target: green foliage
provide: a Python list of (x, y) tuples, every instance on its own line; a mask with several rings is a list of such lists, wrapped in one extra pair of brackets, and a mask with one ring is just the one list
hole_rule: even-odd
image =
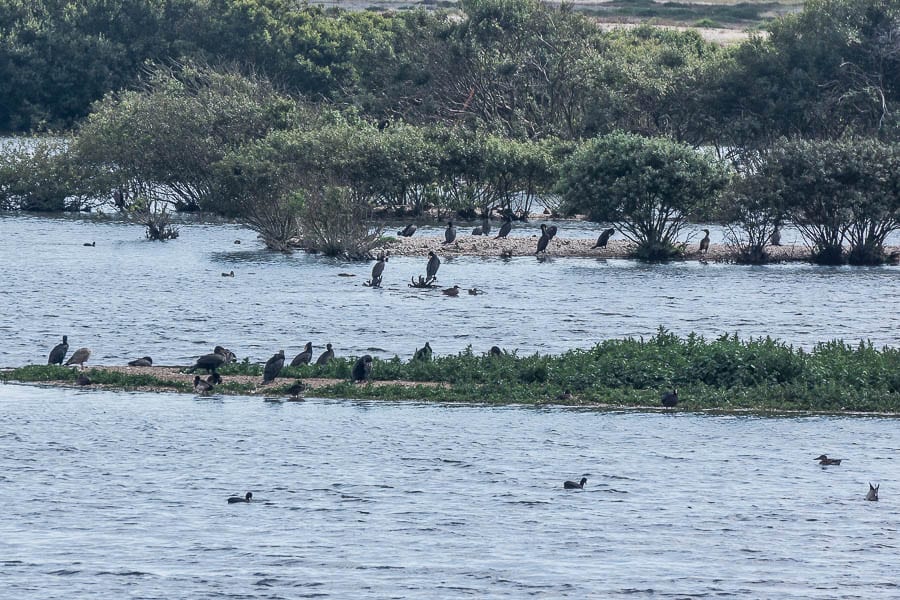
[(701, 205), (712, 201), (714, 195), (726, 182), (726, 171), (714, 161), (689, 147), (664, 138), (648, 138), (620, 132), (590, 140), (580, 147), (563, 167), (559, 190), (563, 196), (565, 210), (570, 213), (585, 212), (592, 220), (612, 223), (625, 237), (637, 244), (636, 257), (649, 260), (665, 260), (678, 254), (680, 250), (676, 245), (678, 235), (687, 222), (687, 215)]

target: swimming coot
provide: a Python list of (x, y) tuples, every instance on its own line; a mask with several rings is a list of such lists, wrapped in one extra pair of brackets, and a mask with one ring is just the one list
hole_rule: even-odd
[(252, 498), (252, 492), (247, 492), (244, 497), (234, 496), (228, 498), (227, 503), (249, 503)]

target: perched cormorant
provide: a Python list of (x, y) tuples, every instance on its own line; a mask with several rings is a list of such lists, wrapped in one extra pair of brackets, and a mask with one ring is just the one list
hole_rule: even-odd
[(453, 297), (457, 297), (459, 293), (460, 288), (457, 284), (452, 287), (443, 289), (442, 292), (445, 295)]
[(539, 254), (546, 251), (547, 245), (549, 244), (550, 238), (547, 233), (547, 227), (545, 224), (541, 224), (541, 236), (538, 241), (537, 249), (535, 254)]
[(236, 496), (229, 497), (227, 501), (229, 504), (234, 503), (250, 503), (253, 495), (251, 492), (247, 492), (244, 497)]
[(317, 365), (327, 365), (330, 360), (334, 357), (334, 352), (332, 348), (332, 344), (328, 343), (326, 346), (326, 351), (321, 354), (318, 358), (316, 362)]
[(440, 266), (441, 262), (437, 255), (433, 251), (429, 251), (429, 258), (426, 269), (426, 280), (430, 282), (432, 280), (436, 279), (436, 275)]
[(128, 362), (128, 366), (141, 367), (148, 367), (152, 366), (152, 357), (146, 356), (141, 358), (133, 360)]
[(506, 238), (510, 232), (512, 228), (512, 222), (510, 216), (505, 216), (504, 221), (499, 230), (498, 235), (494, 238), (497, 239)]
[(409, 224), (403, 230), (398, 231), (398, 235), (405, 237), (410, 237), (416, 232), (417, 228), (416, 224)]
[(88, 348), (84, 347), (75, 351), (69, 359), (65, 363), (67, 366), (77, 364), (83, 369), (83, 364), (87, 361), (92, 351)]
[(62, 343), (56, 345), (50, 352), (48, 360), (48, 365), (56, 364), (61, 365), (69, 348), (66, 334), (62, 338)]
[(86, 375), (82, 373), (76, 379), (76, 384), (80, 386), (86, 386), (92, 384), (92, 380)]
[(358, 358), (352, 370), (352, 377), (355, 382), (367, 381), (370, 378), (372, 369), (373, 359), (371, 355), (365, 355), (359, 358)]
[(447, 227), (445, 231), (445, 240), (442, 244), (449, 244), (455, 241), (457, 232), (456, 228), (453, 224), (452, 221), (448, 221)]
[(615, 232), (615, 228), (609, 228), (601, 233), (595, 245), (591, 249), (601, 248), (605, 248), (608, 242), (611, 237)]
[(704, 229), (705, 235), (701, 240), (699, 244), (699, 249), (701, 253), (708, 253), (710, 242), (710, 233), (708, 229)]
[(219, 352), (225, 350), (217, 345), (215, 353), (204, 355), (198, 358), (194, 366), (189, 369), (188, 372), (193, 372), (197, 369), (203, 369), (210, 373), (215, 372), (220, 367), (227, 362), (226, 355)]
[(193, 384), (195, 392), (199, 394), (206, 394), (211, 392), (214, 388), (213, 384), (207, 381), (201, 379), (200, 375), (195, 375)]
[(287, 388), (286, 392), (290, 397), (295, 398), (299, 397), (308, 387), (302, 380), (298, 379), (294, 384)]
[(432, 349), (428, 341), (422, 348), (416, 350), (413, 357), (413, 361), (422, 361), (426, 362), (431, 360), (432, 356)]
[(820, 465), (826, 466), (831, 465), (836, 465), (834, 466), (841, 465), (842, 459), (838, 459), (828, 458), (825, 454), (823, 454), (813, 460), (818, 460)]
[(498, 357), (502, 355), (502, 353), (501, 349), (497, 346), (492, 346), (489, 353), (491, 357)]
[(272, 356), (267, 362), (264, 368), (263, 383), (264, 384), (274, 381), (279, 375), (284, 363), (285, 358), (285, 354), (283, 350), (281, 350)]
[(869, 481), (869, 490), (866, 496), (866, 501), (878, 501), (879, 498), (878, 495), (880, 484), (873, 486)]
[(294, 367), (306, 364), (309, 364), (312, 358), (313, 350), (313, 346), (311, 342), (307, 342), (305, 349), (294, 358), (291, 363), (290, 366)]
[(678, 403), (677, 389), (673, 389), (672, 393), (667, 391), (661, 396), (661, 404), (667, 409), (675, 407)]
[(564, 482), (564, 489), (583, 489), (585, 484), (587, 481), (587, 477), (582, 477), (579, 483), (572, 481), (568, 481), (568, 480)]
[(373, 284), (377, 281), (376, 280), (380, 282), (385, 266), (385, 264), (388, 259), (387, 255), (381, 255), (375, 264), (372, 269), (371, 276), (371, 280)]

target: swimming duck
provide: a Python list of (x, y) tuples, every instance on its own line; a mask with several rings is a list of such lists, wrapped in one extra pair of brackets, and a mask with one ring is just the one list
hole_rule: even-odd
[(88, 243), (87, 242), (83, 244), (83, 246), (88, 247), (94, 247), (96, 246), (96, 242), (92, 242)]
[(61, 365), (69, 348), (66, 334), (62, 338), (62, 343), (56, 345), (50, 352), (48, 360), (48, 365), (56, 364)]
[(582, 477), (579, 483), (574, 482), (568, 480), (564, 482), (564, 489), (583, 489), (585, 484), (587, 481), (587, 477)]
[(306, 364), (309, 364), (312, 358), (313, 350), (313, 346), (311, 342), (307, 342), (304, 350), (295, 357), (291, 363), (290, 366), (294, 367)]
[(214, 387), (212, 383), (201, 379), (200, 375), (195, 375), (193, 383), (194, 391), (199, 394), (206, 394), (212, 392)]
[(823, 454), (813, 460), (818, 460), (820, 465), (836, 465), (834, 466), (841, 465), (842, 459), (838, 459), (828, 458), (825, 454)]
[(252, 496), (252, 492), (247, 492), (244, 497), (236, 496), (229, 497), (227, 501), (229, 503), (247, 503), (251, 502)]
[(478, 289), (479, 288), (469, 288), (468, 291), (469, 295), (477, 295), (485, 293), (483, 291)]
[(234, 277), (235, 275), (233, 270), (227, 273), (224, 272), (220, 274), (224, 277)]
[(281, 350), (272, 356), (267, 362), (264, 368), (263, 384), (269, 383), (275, 380), (280, 373), (284, 363), (285, 358), (285, 354), (283, 350)]
[(151, 367), (153, 362), (151, 357), (147, 356), (141, 358), (133, 360), (128, 362), (128, 366), (141, 367)]
[(76, 384), (80, 386), (86, 386), (92, 384), (92, 380), (88, 376), (84, 374), (80, 374), (76, 379)]
[(293, 384), (287, 388), (286, 392), (290, 397), (294, 398), (298, 398), (302, 393), (308, 389), (308, 385), (299, 379)]
[(326, 346), (326, 351), (321, 354), (318, 358), (316, 362), (317, 365), (326, 365), (330, 360), (334, 358), (334, 352), (332, 348), (332, 344), (328, 343)]
[(84, 347), (76, 350), (70, 358), (65, 363), (67, 366), (77, 364), (83, 369), (83, 365), (88, 359), (92, 351), (88, 348)]
[(454, 287), (442, 289), (442, 294), (453, 297), (457, 297), (459, 294), (460, 287), (457, 285), (452, 286)]

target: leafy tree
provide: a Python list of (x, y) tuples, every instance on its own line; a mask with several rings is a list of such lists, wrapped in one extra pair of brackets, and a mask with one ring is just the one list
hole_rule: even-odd
[(633, 134), (618, 132), (586, 141), (563, 166), (559, 187), (566, 211), (570, 213), (585, 212), (592, 220), (612, 223), (625, 237), (637, 245), (635, 256), (648, 260), (664, 260), (679, 254), (682, 250), (677, 244), (678, 235), (687, 222), (687, 214), (703, 203), (710, 202), (726, 181), (726, 172), (717, 162), (685, 145), (665, 138), (646, 138)]

